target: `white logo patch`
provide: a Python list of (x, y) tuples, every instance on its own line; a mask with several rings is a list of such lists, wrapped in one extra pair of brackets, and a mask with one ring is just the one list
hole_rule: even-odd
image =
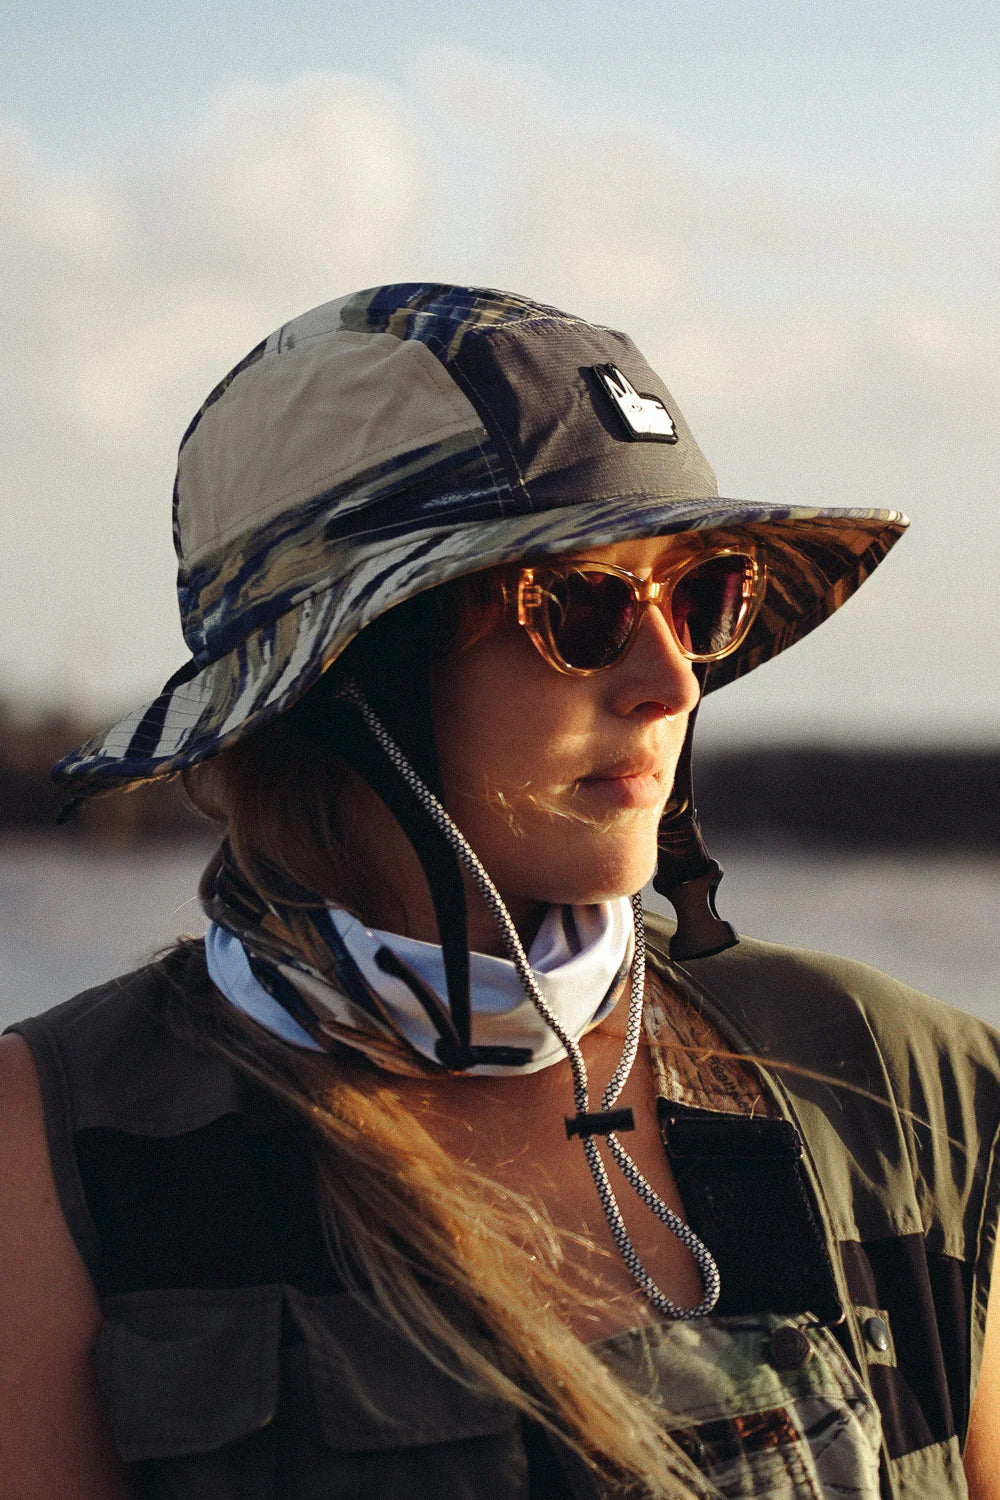
[(679, 439), (674, 423), (662, 401), (653, 396), (640, 394), (622, 372), (612, 363), (592, 367), (601, 387), (608, 396), (624, 422), (630, 437), (634, 439), (660, 441), (675, 443)]

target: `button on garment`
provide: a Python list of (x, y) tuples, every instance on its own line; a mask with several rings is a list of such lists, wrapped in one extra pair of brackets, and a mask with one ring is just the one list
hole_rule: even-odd
[(770, 1340), (770, 1359), (775, 1368), (781, 1370), (792, 1370), (801, 1368), (811, 1357), (812, 1350), (808, 1340), (799, 1328), (789, 1325), (783, 1325), (775, 1330)]
[(876, 1315), (865, 1320), (863, 1330), (866, 1341), (874, 1349), (883, 1353), (889, 1350), (891, 1340), (888, 1326), (884, 1320)]

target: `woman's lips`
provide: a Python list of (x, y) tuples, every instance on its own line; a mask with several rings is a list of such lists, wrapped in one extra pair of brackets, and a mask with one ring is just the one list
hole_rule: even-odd
[(578, 791), (583, 793), (589, 801), (602, 803), (610, 809), (637, 809), (654, 807), (662, 801), (663, 795), (659, 761), (644, 759), (611, 766), (581, 779), (577, 784)]

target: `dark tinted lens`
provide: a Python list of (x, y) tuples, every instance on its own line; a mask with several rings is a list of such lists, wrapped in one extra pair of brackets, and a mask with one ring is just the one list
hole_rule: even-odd
[(697, 656), (708, 656), (724, 651), (737, 636), (750, 600), (752, 565), (748, 557), (736, 555), (710, 558), (693, 568), (679, 580), (673, 592), (671, 605), (673, 623), (681, 644)]
[(636, 616), (637, 604), (633, 592), (625, 581), (612, 575), (597, 571), (576, 570), (550, 578), (544, 585), (552, 640), (564, 662), (569, 666), (591, 671), (609, 665), (619, 657), (631, 634)]

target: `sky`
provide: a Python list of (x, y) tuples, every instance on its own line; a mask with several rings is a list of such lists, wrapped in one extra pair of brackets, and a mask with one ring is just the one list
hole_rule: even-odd
[(1000, 402), (1000, 16), (994, 4), (806, 4), (692, 0), (613, 7), (593, 3), (303, 4), (249, 0), (238, 10), (217, 0), (71, 4), (7, 2), (0, 61), (1, 499), (0, 696), (32, 713), (60, 704), (106, 719), (151, 696), (187, 656), (177, 621), (169, 514), (176, 445), (188, 420), (220, 376), (269, 330), (313, 305), (384, 280), (455, 280), (509, 288), (627, 330), (667, 382), (729, 495), (763, 502), (897, 507), (913, 527), (862, 592), (816, 634), (705, 705), (699, 735), (718, 744), (766, 741), (996, 745), (1000, 737), (998, 406)]

